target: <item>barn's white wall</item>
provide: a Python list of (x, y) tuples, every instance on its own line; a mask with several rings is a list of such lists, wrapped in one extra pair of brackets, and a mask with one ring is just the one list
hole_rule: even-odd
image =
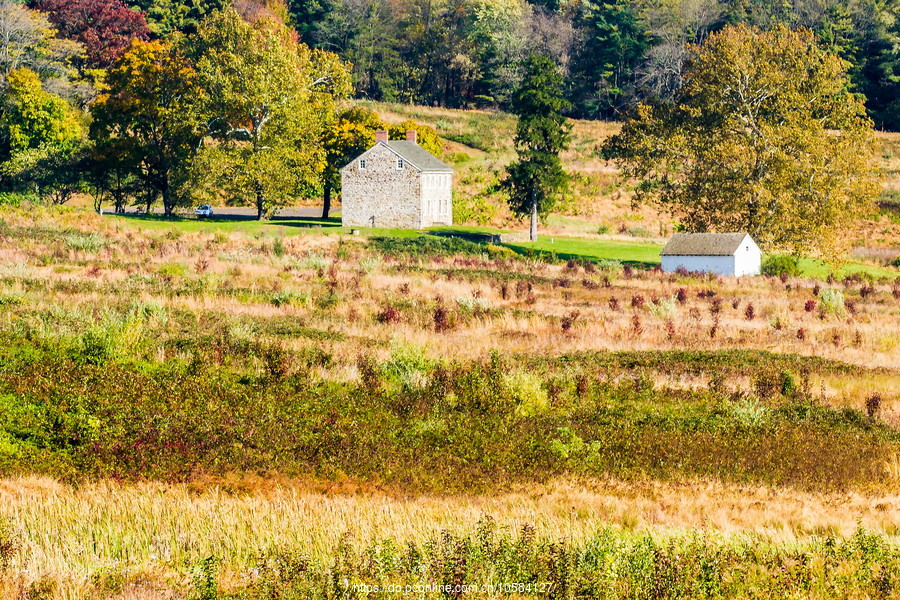
[(761, 271), (761, 259), (762, 255), (761, 251), (756, 244), (746, 238), (741, 246), (735, 254), (735, 276), (752, 276), (759, 275)]
[(711, 272), (723, 275), (733, 275), (735, 271), (735, 260), (733, 256), (686, 256), (664, 255), (661, 257), (662, 263), (662, 267), (665, 272), (675, 272), (679, 267), (683, 267), (692, 272)]
[(734, 256), (675, 256), (669, 255), (661, 257), (663, 272), (675, 272), (679, 267), (683, 267), (692, 272), (699, 272), (703, 273), (710, 272), (717, 274), (731, 276), (754, 276), (760, 274), (761, 256), (759, 249), (751, 246), (750, 250), (745, 250), (743, 246)]

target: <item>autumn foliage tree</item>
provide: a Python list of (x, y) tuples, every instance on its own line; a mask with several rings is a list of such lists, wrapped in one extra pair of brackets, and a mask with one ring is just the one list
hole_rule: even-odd
[(35, 192), (55, 203), (62, 203), (69, 199), (80, 182), (73, 165), (76, 153), (81, 149), (85, 128), (80, 113), (62, 98), (43, 89), (39, 75), (29, 69), (21, 68), (9, 72), (5, 89), (0, 97), (0, 187), (7, 190)]
[(143, 13), (130, 9), (120, 0), (35, 0), (30, 5), (45, 14), (60, 36), (81, 43), (85, 50), (85, 65), (92, 68), (107, 68), (130, 47), (132, 40), (148, 40), (150, 33)]
[(199, 107), (205, 98), (197, 72), (179, 47), (158, 41), (146, 42), (137, 41), (109, 70), (106, 90), (92, 106), (93, 118), (91, 136), (107, 157), (114, 156), (137, 178), (142, 195), (148, 208), (158, 198), (162, 199), (165, 215), (172, 215), (176, 207), (188, 201), (190, 166), (205, 132), (205, 127)]
[(73, 74), (72, 61), (83, 49), (77, 42), (57, 37), (55, 29), (46, 15), (11, 0), (0, 0), (0, 86), (4, 85), (5, 78), (11, 71), (22, 68), (26, 68), (36, 73), (44, 80), (66, 80)]
[(333, 192), (340, 190), (340, 169), (357, 156), (375, 144), (375, 130), (384, 129), (386, 125), (375, 112), (360, 106), (356, 106), (340, 112), (330, 126), (324, 130), (322, 143), (325, 149), (325, 164), (322, 174), (323, 202), (322, 218), (329, 218)]
[(831, 255), (850, 238), (838, 234), (848, 223), (869, 210), (878, 191), (876, 168), (873, 159), (873, 130), (862, 100), (848, 90), (846, 62), (820, 48), (812, 32), (778, 27), (766, 32), (742, 24), (714, 34), (701, 46), (691, 47), (683, 85), (672, 103), (642, 103), (620, 133), (607, 142), (605, 154), (620, 161), (626, 176), (638, 181), (636, 200), (654, 202), (676, 214), (687, 229), (694, 231), (747, 231), (765, 247)]

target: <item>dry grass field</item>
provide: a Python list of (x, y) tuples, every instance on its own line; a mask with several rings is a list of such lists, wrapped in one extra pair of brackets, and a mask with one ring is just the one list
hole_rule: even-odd
[[(202, 229), (68, 209), (36, 209), (0, 213), (0, 489), (0, 591), (9, 598), (261, 598), (372, 597), (363, 585), (550, 582), (557, 597), (771, 597), (899, 597), (893, 573), (900, 563), (900, 280), (888, 277), (734, 279), (662, 273), (612, 261), (551, 261), (517, 255), (508, 248), (425, 236), (411, 238), (342, 236), (307, 228)], [(517, 589), (485, 592), (482, 597), (540, 597), (544, 591)], [(448, 597), (425, 591), (413, 597)]]

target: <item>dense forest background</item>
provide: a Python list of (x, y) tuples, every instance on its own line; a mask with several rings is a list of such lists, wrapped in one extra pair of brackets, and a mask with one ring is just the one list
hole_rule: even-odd
[[(854, 91), (865, 95), (871, 115), (879, 128), (900, 130), (900, 0), (324, 0), (289, 0), (286, 10), (303, 43), (336, 53), (351, 64), (356, 95), (369, 99), (463, 108), (478, 107), (508, 108), (512, 91), (520, 79), (523, 57), (534, 50), (550, 55), (563, 70), (573, 117), (615, 119), (638, 101), (649, 96), (666, 97), (678, 88), (688, 45), (702, 42), (710, 33), (741, 21), (765, 28), (781, 24), (812, 29), (824, 45), (850, 62)], [(165, 36), (176, 30), (190, 31), (203, 16), (221, 6), (222, 0), (140, 0), (130, 5), (143, 11), (153, 35)]]
[[(458, 108), (509, 108), (510, 97), (521, 77), (524, 56), (535, 51), (549, 55), (562, 68), (572, 117), (615, 119), (647, 97), (666, 98), (678, 89), (689, 45), (700, 43), (711, 33), (731, 24), (749, 23), (765, 29), (781, 24), (814, 30), (823, 45), (850, 63), (853, 91), (864, 95), (877, 128), (900, 130), (900, 0), (345, 0), (238, 0), (234, 3), (242, 12), (271, 11), (285, 15), (303, 43), (335, 53), (351, 64), (355, 94), (362, 98)], [(203, 18), (226, 3), (222, 0), (125, 0), (130, 8), (140, 10), (151, 36), (165, 38), (177, 32), (191, 33)], [(28, 5), (46, 12), (65, 31), (66, 9), (79, 0), (32, 0)], [(112, 4), (108, 1), (80, 0), (82, 4)]]

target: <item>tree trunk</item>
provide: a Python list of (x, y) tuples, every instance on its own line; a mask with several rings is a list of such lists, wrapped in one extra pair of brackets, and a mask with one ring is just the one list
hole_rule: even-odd
[(536, 195), (533, 187), (531, 191), (532, 202), (532, 206), (530, 228), (530, 241), (536, 242), (538, 238), (537, 230), (538, 220), (538, 208)]
[(162, 199), (164, 212), (164, 216), (168, 218), (173, 216), (174, 204), (172, 196), (172, 192), (168, 180), (163, 182), (162, 191)]
[(322, 219), (328, 219), (330, 211), (331, 205), (331, 200), (332, 192), (331, 185), (326, 182), (324, 186), (323, 197), (323, 206)]
[(264, 199), (263, 195), (261, 191), (257, 191), (256, 200), (257, 216), (257, 220), (262, 220), (264, 215)]

